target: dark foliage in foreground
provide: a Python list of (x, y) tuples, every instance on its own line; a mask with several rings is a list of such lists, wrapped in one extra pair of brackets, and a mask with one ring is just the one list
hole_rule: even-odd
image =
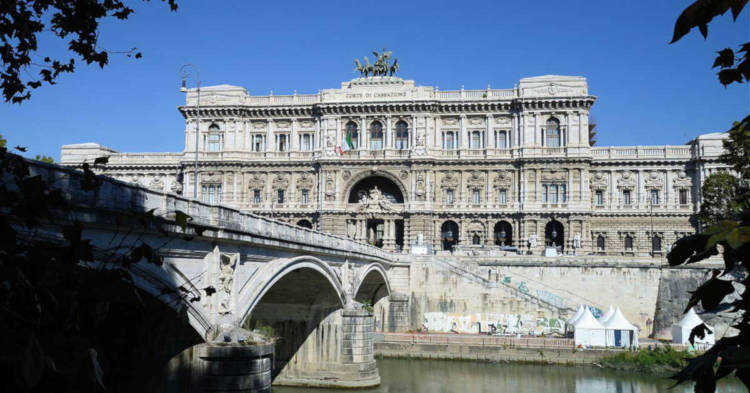
[[(187, 323), (185, 313), (178, 314), (165, 304), (168, 300), (193, 301), (177, 294), (165, 292), (160, 299), (147, 295), (136, 288), (130, 268), (139, 264), (162, 264), (159, 250), (140, 240), (123, 242), (115, 241), (109, 249), (95, 248), (82, 234), (85, 228), (74, 219), (72, 202), (56, 186), (53, 179), (32, 174), (27, 160), (0, 147), (0, 311), (0, 375), (4, 391), (53, 392), (82, 392), (93, 391), (130, 392), (141, 391), (155, 381), (149, 380), (171, 356), (200, 340)], [(134, 208), (117, 218), (120, 234), (159, 229), (167, 220)], [(94, 194), (102, 181), (85, 164), (83, 176), (73, 176), (83, 189)], [(185, 228), (190, 217), (180, 212), (171, 223)], [(102, 158), (96, 165), (107, 163)]]

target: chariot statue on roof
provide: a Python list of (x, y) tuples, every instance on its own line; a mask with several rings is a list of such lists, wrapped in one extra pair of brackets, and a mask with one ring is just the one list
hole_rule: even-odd
[(375, 63), (370, 64), (369, 59), (366, 55), (364, 58), (364, 65), (357, 59), (355, 59), (355, 72), (360, 72), (360, 77), (379, 76), (388, 76), (389, 72), (392, 77), (399, 69), (398, 60), (394, 56), (392, 64), (390, 60), (392, 57), (392, 52), (383, 48), (382, 52), (373, 51), (372, 52), (376, 59)]

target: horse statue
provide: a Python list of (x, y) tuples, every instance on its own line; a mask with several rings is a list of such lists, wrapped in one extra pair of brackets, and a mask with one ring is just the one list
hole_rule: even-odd
[(394, 60), (391, 66), (390, 67), (390, 76), (393, 76), (399, 69), (398, 61), (397, 58), (394, 58)]
[(388, 76), (389, 72), (392, 77), (399, 69), (398, 61), (394, 58), (393, 64), (389, 65), (393, 53), (383, 48), (382, 52), (373, 51), (372, 52), (376, 59), (372, 65), (366, 55), (364, 58), (364, 65), (357, 59), (355, 59), (355, 65), (356, 67), (354, 71), (360, 72), (360, 75), (365, 77), (374, 76)]

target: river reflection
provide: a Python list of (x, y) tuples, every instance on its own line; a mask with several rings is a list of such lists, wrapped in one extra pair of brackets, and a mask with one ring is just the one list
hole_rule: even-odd
[[(685, 383), (673, 389), (667, 389), (673, 382), (663, 378), (588, 367), (578, 367), (549, 365), (545, 366), (529, 365), (486, 363), (463, 361), (382, 359), (378, 361), (382, 383), (378, 388), (352, 391), (358, 393), (393, 393), (486, 392), (539, 393), (654, 393), (658, 392), (681, 393), (694, 392), (691, 384)], [(746, 392), (742, 384), (736, 379), (720, 382), (717, 392), (725, 393)], [(273, 393), (333, 392), (325, 389), (306, 389), (282, 387), (273, 387)]]

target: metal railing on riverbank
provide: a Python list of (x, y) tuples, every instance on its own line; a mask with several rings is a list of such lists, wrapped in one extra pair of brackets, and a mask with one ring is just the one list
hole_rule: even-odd
[(435, 344), (470, 345), (488, 347), (517, 348), (574, 348), (574, 340), (570, 338), (526, 337), (491, 336), (487, 335), (476, 335), (441, 333), (433, 333), (429, 334), (419, 333), (382, 333), (380, 334), (374, 334), (376, 341), (380, 341), (378, 336), (382, 334), (382, 342), (391, 343), (416, 344)]

